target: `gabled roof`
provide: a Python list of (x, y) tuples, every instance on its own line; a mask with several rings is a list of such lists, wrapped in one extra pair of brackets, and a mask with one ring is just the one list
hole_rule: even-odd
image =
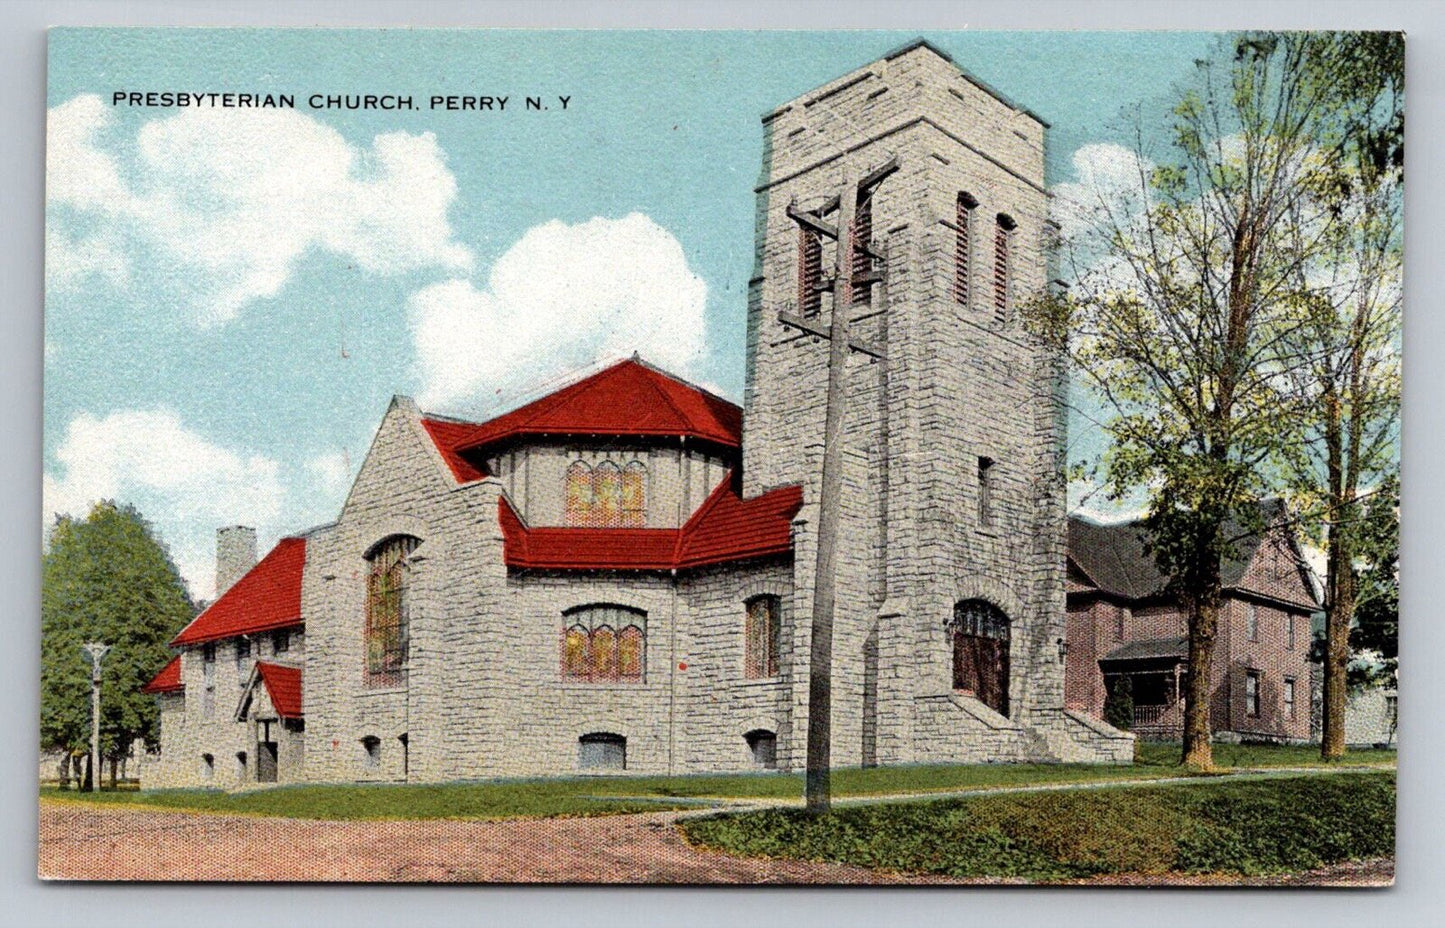
[(422, 424), (459, 484), (481, 479), (485, 474), (462, 456), (457, 449), (479, 428), (478, 424), (432, 417), (422, 417)]
[[(1069, 592), (1090, 592), (1084, 580), (1096, 591), (1128, 599), (1142, 599), (1163, 594), (1168, 579), (1159, 571), (1154, 555), (1147, 550), (1149, 534), (1141, 520), (1104, 525), (1078, 516), (1070, 516), (1068, 527), (1068, 556), (1070, 563)], [(1272, 526), (1282, 525), (1288, 515), (1282, 500), (1273, 499), (1261, 501), (1259, 517), (1266, 531), (1249, 530), (1238, 520), (1230, 520), (1224, 527), (1224, 536), (1233, 540), (1232, 549), (1221, 563), (1221, 585), (1226, 590), (1239, 588), (1251, 563)]]
[(152, 694), (170, 693), (183, 691), (184, 687), (181, 677), (180, 655), (177, 655), (170, 660), (157, 675), (142, 687), (142, 692)]
[(453, 462), (464, 452), (479, 450), (525, 436), (567, 436), (592, 435), (654, 437), (682, 436), (733, 448), (741, 446), (741, 410), (736, 405), (661, 371), (635, 357), (620, 362), (492, 420), (475, 425), (429, 418), (423, 421), (459, 480), (465, 472)]
[(499, 500), (499, 518), (504, 538), (504, 559), (507, 566), (521, 568), (575, 570), (668, 570), (692, 568), (787, 553), (792, 549), (791, 522), (803, 502), (801, 486), (783, 487), (744, 501), (733, 491), (733, 474), (729, 474), (681, 529), (526, 527), (505, 496)]
[(305, 561), (306, 541), (300, 537), (283, 538), (263, 559), (178, 634), (170, 645), (175, 646), (190, 645), (302, 624), (301, 601), (302, 575)]
[(247, 705), (256, 686), (263, 685), (277, 716), (283, 719), (303, 719), (302, 686), (302, 669), (296, 666), (256, 660), (252, 673), (242, 694), (237, 711), (237, 720), (242, 720), (241, 715)]

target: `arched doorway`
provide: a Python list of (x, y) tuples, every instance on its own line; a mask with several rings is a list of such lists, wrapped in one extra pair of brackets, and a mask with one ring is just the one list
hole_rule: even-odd
[(956, 603), (951, 623), (953, 689), (975, 696), (986, 705), (1005, 716), (1009, 715), (1010, 625), (1008, 617), (996, 606), (984, 600), (970, 599)]

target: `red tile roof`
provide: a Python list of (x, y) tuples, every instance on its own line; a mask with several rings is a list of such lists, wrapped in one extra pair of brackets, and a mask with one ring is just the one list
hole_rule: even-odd
[(154, 694), (178, 692), (184, 689), (181, 677), (180, 656), (178, 655), (171, 659), (155, 677), (142, 687), (142, 692)]
[(459, 454), (459, 449), (480, 426), (474, 423), (430, 418), (423, 418), (422, 423), (453, 474), (458, 483), (466, 483), (482, 478), (485, 474)]
[(257, 661), (256, 668), (266, 688), (273, 707), (281, 719), (303, 719), (302, 686), (302, 670), (298, 667), (267, 662)]
[(544, 569), (668, 570), (692, 568), (791, 552), (791, 521), (802, 504), (801, 486), (779, 488), (749, 500), (740, 499), (732, 488), (733, 478), (730, 473), (681, 529), (610, 529), (547, 527), (530, 528), (525, 526), (505, 496), (499, 500), (499, 517), (504, 539), (504, 560), (509, 567)]
[(301, 585), (306, 545), (305, 538), (284, 538), (255, 566), (178, 634), (171, 644), (176, 647), (303, 624), (301, 602)]
[(741, 410), (738, 406), (660, 371), (639, 360), (628, 359), (480, 425), (424, 417), (423, 423), (459, 482), (467, 482), (483, 475), (462, 457), (462, 452), (473, 452), (523, 436), (572, 436), (581, 435), (687, 437), (737, 449), (741, 441)]

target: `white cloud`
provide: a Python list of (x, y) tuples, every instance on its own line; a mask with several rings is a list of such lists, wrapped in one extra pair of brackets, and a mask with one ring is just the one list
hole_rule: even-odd
[(573, 225), (554, 220), (534, 227), (494, 263), (484, 290), (465, 279), (448, 280), (422, 289), (410, 299), (411, 328), (423, 380), (420, 402), (427, 408), (474, 412), (512, 400), (514, 392), (558, 371), (590, 364), (600, 357), (626, 355), (636, 351), (669, 370), (684, 373), (702, 356), (706, 284), (689, 266), (679, 241), (647, 216), (634, 213), (619, 219), (596, 218)]
[(307, 461), (306, 468), (318, 485), (322, 493), (328, 497), (339, 500), (349, 488), (353, 476), (351, 462), (348, 454), (343, 451), (320, 453)]
[(164, 409), (118, 411), (101, 418), (82, 413), (71, 421), (56, 452), (59, 473), (47, 471), (43, 478), (43, 500), (47, 526), (57, 512), (83, 518), (94, 503), (105, 498), (134, 505), (153, 523), (195, 596), (210, 597), (214, 579), (214, 533), (217, 526), (240, 523), (259, 527), (264, 535), (271, 535), (283, 512), (284, 491), (278, 462), (261, 455), (240, 453), (221, 447), (186, 427), (174, 412)]
[[(117, 242), (125, 242), (131, 263), (144, 248), (177, 268), (150, 268), (147, 281), (170, 281), (203, 322), (226, 321), (249, 301), (278, 294), (301, 257), (311, 250), (325, 250), (376, 274), (393, 274), (426, 267), (465, 272), (472, 266), (471, 251), (455, 241), (447, 214), (456, 197), (456, 183), (433, 133), (391, 132), (375, 136), (369, 149), (353, 146), (331, 127), (291, 110), (192, 108), (144, 124), (135, 139), (115, 139), (115, 118), (98, 96), (84, 94), (50, 110), (48, 123), (47, 204), (68, 209), (67, 225), (87, 233), (58, 243), (65, 255), (60, 267), (98, 265), (113, 277)], [(55, 282), (65, 284), (75, 278), (62, 274)]]

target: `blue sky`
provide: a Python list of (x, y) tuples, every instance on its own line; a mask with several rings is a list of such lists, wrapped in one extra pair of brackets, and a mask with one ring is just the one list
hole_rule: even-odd
[[(79, 512), (102, 495), (134, 502), (155, 523), (197, 596), (210, 595), (213, 528), (232, 521), (258, 525), (264, 542), (333, 517), (391, 394), (417, 395), (428, 408), (480, 418), (525, 398), (550, 377), (633, 348), (737, 400), (743, 387), (746, 282), (751, 272), (754, 201), (765, 111), (914, 38), (916, 33), (605, 32), (67, 29), (50, 32), (45, 421), (46, 512)], [(1089, 144), (1122, 141), (1120, 109), (1141, 101), (1158, 113), (1171, 84), (1187, 79), (1215, 38), (1201, 33), (927, 33), (960, 65), (1050, 121), (1049, 182), (1073, 181), (1075, 152)], [(293, 112), (112, 107), (118, 90), (292, 93), (303, 107)], [(412, 94), (421, 109), (395, 112), (316, 111), (303, 105), (310, 93)], [(432, 94), (508, 96), (505, 112), (429, 112)], [(527, 95), (545, 98), (547, 112), (524, 111)], [(1087, 439), (1074, 445), (1076, 457), (1094, 453)]]

